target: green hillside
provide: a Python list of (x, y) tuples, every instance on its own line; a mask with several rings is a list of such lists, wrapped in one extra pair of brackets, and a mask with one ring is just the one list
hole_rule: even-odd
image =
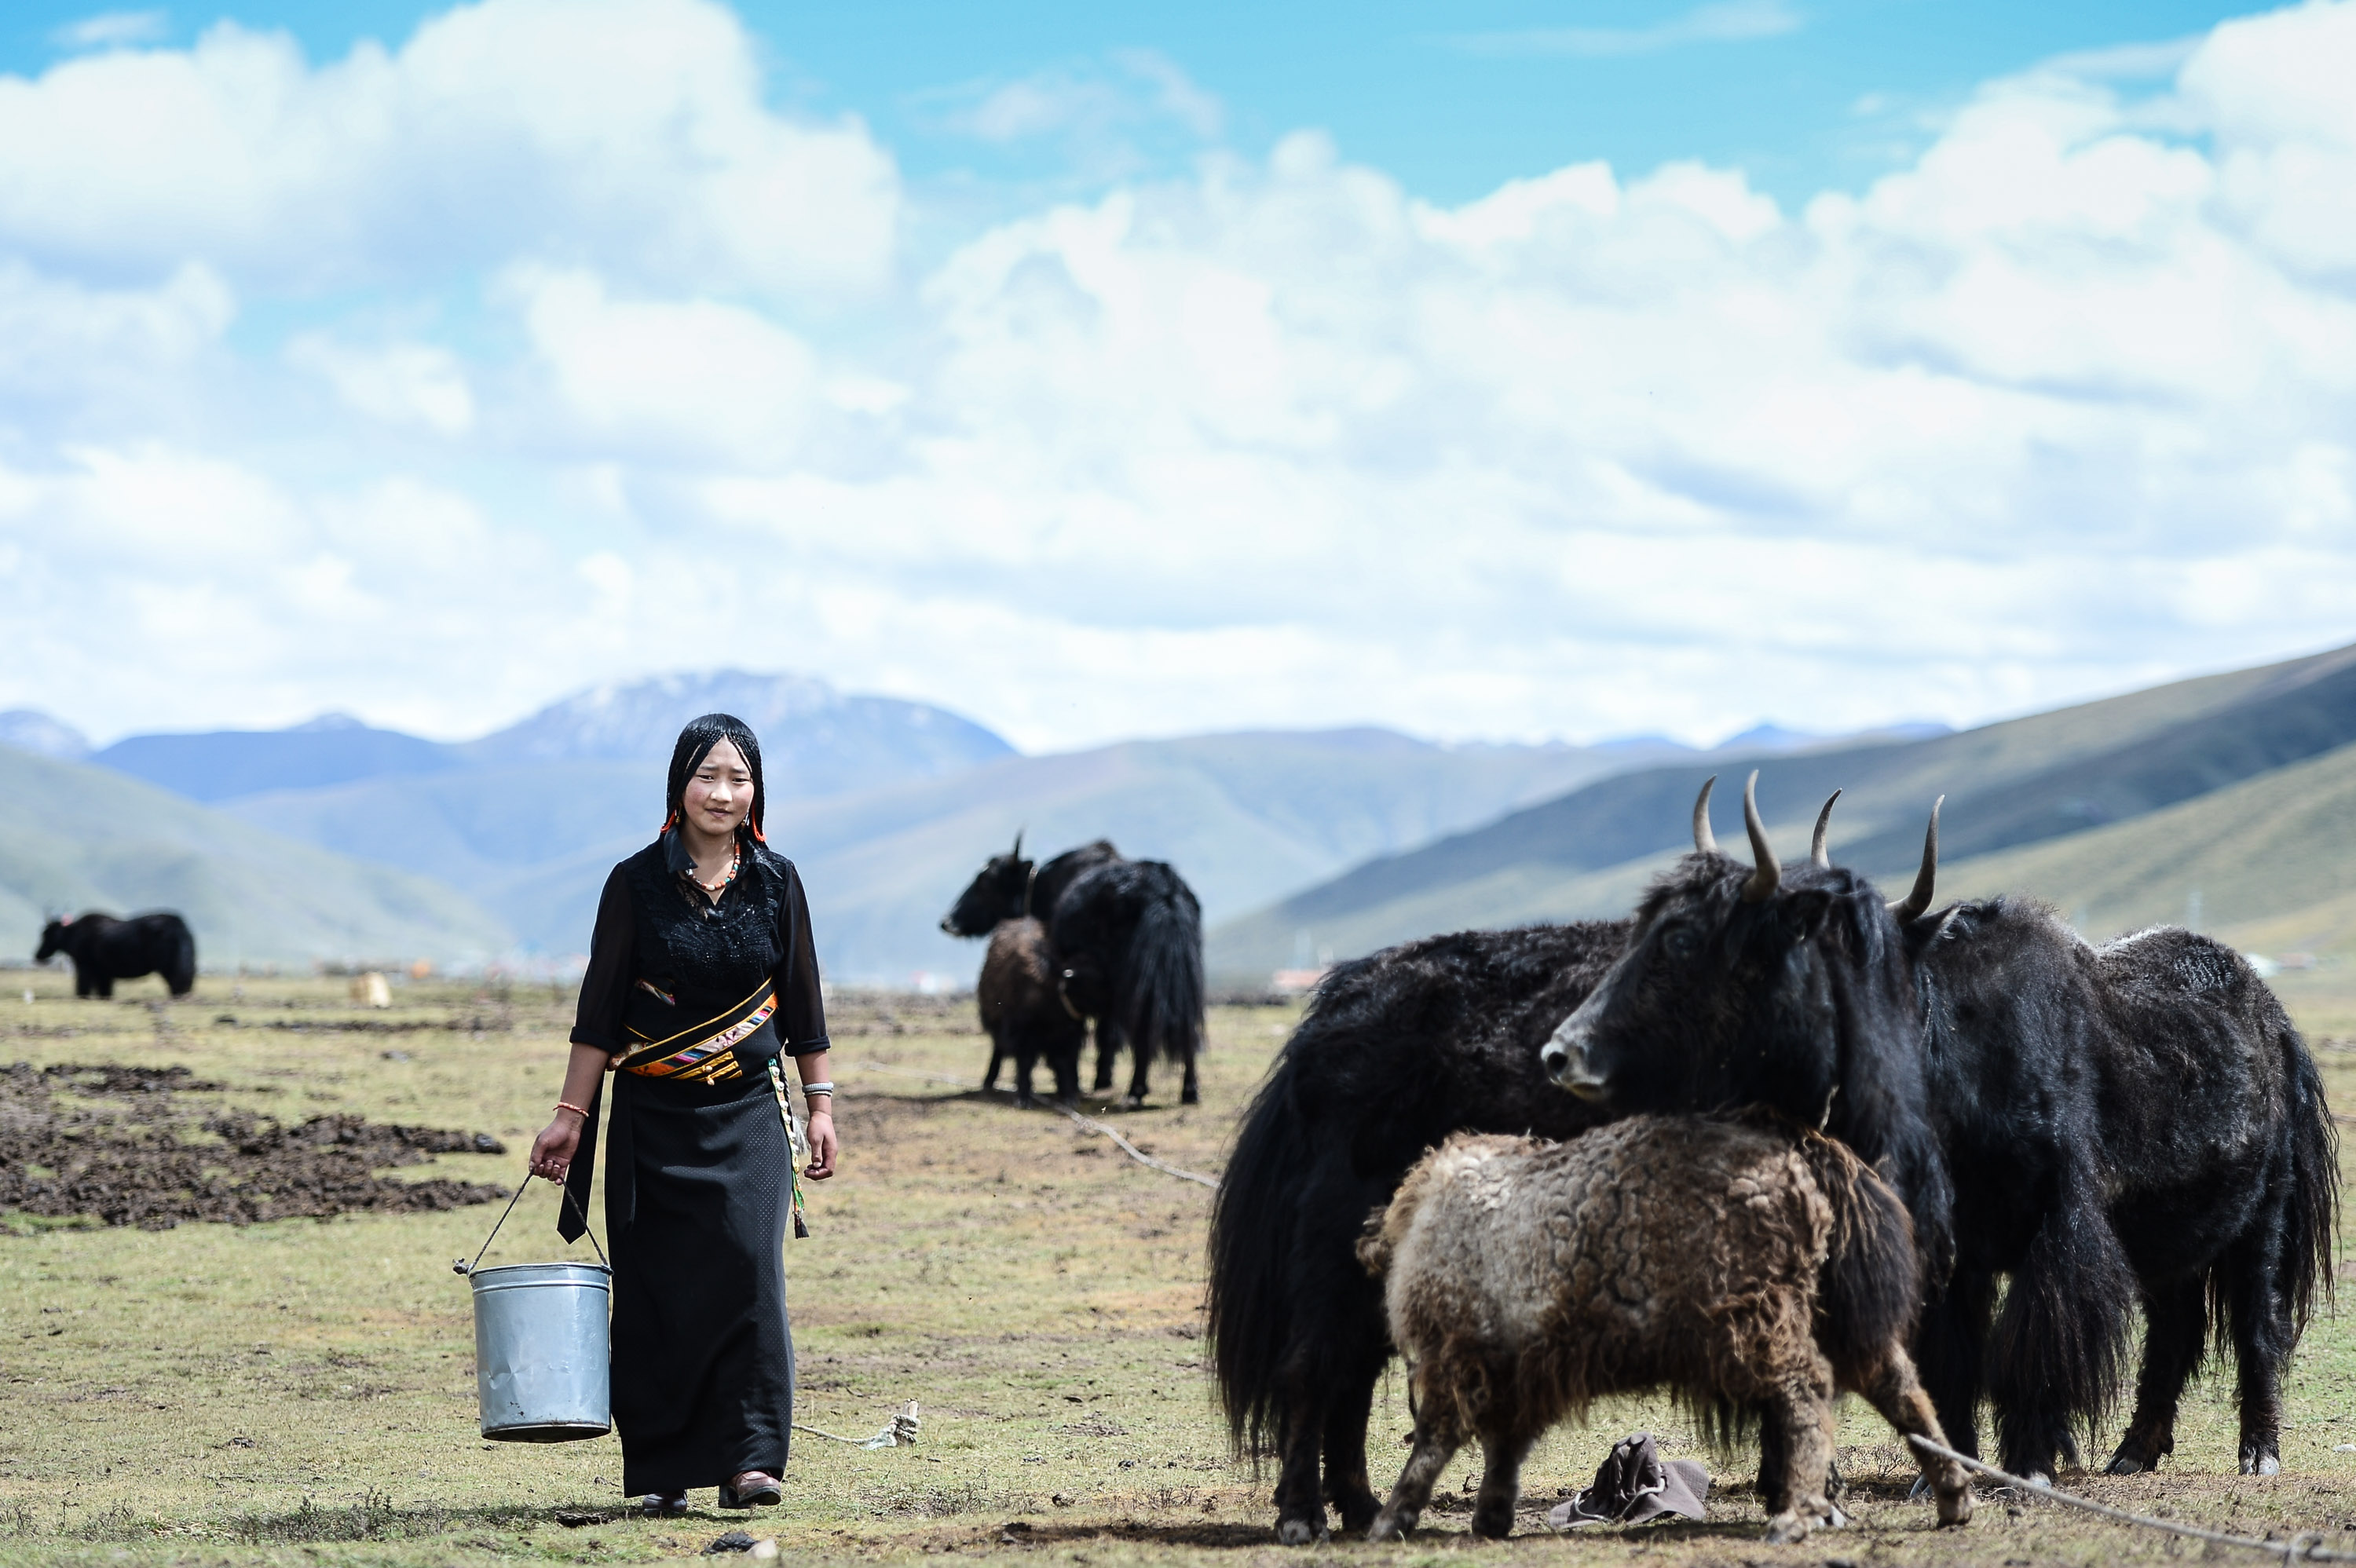
[[(2356, 741), (2356, 650), (2341, 650), (2266, 667), (2192, 680), (1913, 743), (1847, 746), (1762, 760), (1761, 809), (1786, 857), (1802, 853), (1816, 807), (1836, 787), (1844, 790), (1834, 837), (1840, 859), (1875, 876), (1901, 880), (1912, 873), (1930, 800), (1948, 795), (1942, 837), (1949, 859), (2051, 853), (2172, 809), (2308, 766)], [(1739, 784), (1751, 762), (1715, 758), (1710, 764), (1650, 769), (1607, 779), (1417, 850), (1380, 859), (1213, 930), (1207, 957), (1214, 973), (1242, 976), (1293, 962), (1304, 948), (1345, 956), (1435, 931), (1623, 913), (1649, 874), (1688, 846), (1687, 810), (1704, 776), (1719, 773), (1718, 833), (1740, 843)], [(2189, 889), (2179, 886), (2164, 918), (2182, 919)]]
[(2048, 843), (1965, 859), (1942, 869), (1941, 900), (2014, 891), (2051, 901), (2092, 940), (2160, 923), (2196, 923), (2264, 952), (2340, 955), (2356, 948), (2356, 744), (2171, 807)]
[(244, 962), (306, 962), (312, 959), (425, 957), (442, 961), (489, 958), (511, 944), (505, 926), (464, 896), (425, 878), (375, 866), (271, 833), (108, 769), (66, 763), (0, 746), (0, 951), (30, 958), (48, 914), (96, 909), (116, 913), (166, 907), (183, 913), (197, 935), (200, 963), (212, 969)]

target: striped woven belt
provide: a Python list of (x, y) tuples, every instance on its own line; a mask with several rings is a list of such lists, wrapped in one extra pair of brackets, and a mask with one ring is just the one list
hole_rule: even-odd
[(659, 1039), (651, 1039), (634, 1027), (631, 1032), (637, 1043), (617, 1066), (619, 1071), (654, 1077), (719, 1083), (743, 1076), (744, 1068), (733, 1049), (766, 1025), (777, 1007), (773, 980), (765, 980), (756, 990), (731, 1009)]

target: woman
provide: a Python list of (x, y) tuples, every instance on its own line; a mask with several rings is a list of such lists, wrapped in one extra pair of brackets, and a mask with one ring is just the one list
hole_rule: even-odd
[(606, 1073), (616, 1073), (607, 1136), (606, 1217), (614, 1273), (612, 1404), (624, 1452), (624, 1485), (648, 1514), (684, 1514), (690, 1488), (716, 1484), (723, 1509), (777, 1504), (788, 1450), (794, 1372), (781, 1259), (787, 1223), (803, 1234), (782, 1055), (793, 1058), (809, 1111), (808, 1177), (830, 1178), (837, 1155), (822, 1003), (805, 896), (794, 866), (765, 846), (760, 751), (752, 731), (735, 717), (712, 713), (683, 729), (670, 763), (664, 827), (657, 841), (614, 868), (601, 898), (562, 1093), (553, 1120), (533, 1144), (531, 1170), (568, 1188), (559, 1229), (571, 1241), (583, 1231), (595, 1150), (596, 1113)]

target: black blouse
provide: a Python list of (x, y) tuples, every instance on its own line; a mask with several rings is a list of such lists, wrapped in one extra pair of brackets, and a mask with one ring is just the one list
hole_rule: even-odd
[[(618, 1054), (631, 1044), (625, 1019), (640, 980), (675, 999), (681, 1019), (708, 1018), (738, 1002), (768, 976), (775, 980), (777, 1007), (770, 1024), (784, 1053), (798, 1057), (829, 1049), (819, 981), (804, 890), (793, 863), (759, 844), (747, 846), (737, 875), (715, 902), (682, 877), (693, 865), (676, 828), (614, 868), (601, 898), (571, 1040)], [(749, 1040), (737, 1053), (756, 1060), (763, 1052)]]

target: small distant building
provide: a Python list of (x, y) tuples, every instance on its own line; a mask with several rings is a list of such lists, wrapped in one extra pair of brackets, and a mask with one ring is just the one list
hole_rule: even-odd
[(1274, 991), (1285, 994), (1298, 994), (1312, 991), (1330, 970), (1328, 966), (1279, 969), (1272, 974), (1270, 985)]

